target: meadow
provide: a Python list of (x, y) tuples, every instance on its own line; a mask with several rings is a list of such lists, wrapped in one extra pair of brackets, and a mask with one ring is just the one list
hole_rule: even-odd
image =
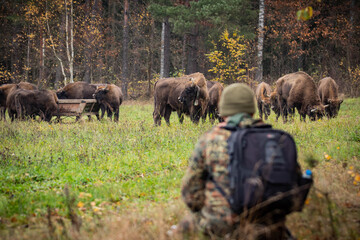
[[(195, 125), (186, 117), (183, 124), (179, 124), (176, 114), (172, 114), (170, 127), (163, 121), (160, 127), (154, 127), (152, 116), (153, 106), (151, 102), (125, 102), (120, 108), (120, 119), (118, 123), (111, 122), (106, 119), (89, 121), (85, 118), (77, 122), (71, 118), (63, 119), (62, 123), (52, 123), (33, 121), (0, 122), (0, 239), (168, 239), (166, 232), (184, 216), (189, 212), (181, 199), (180, 192), (181, 180), (186, 169), (189, 157), (199, 136), (214, 126), (208, 121)], [(292, 233), (300, 239), (360, 239), (360, 98), (345, 100), (341, 107), (338, 117), (330, 120), (325, 118), (314, 122), (300, 122), (298, 114), (292, 123), (283, 124), (280, 118), (276, 123), (273, 112), (268, 121), (275, 128), (282, 129), (292, 134), (297, 144), (299, 160), (302, 170), (311, 169), (314, 174), (314, 185), (302, 212), (290, 213), (287, 224)]]

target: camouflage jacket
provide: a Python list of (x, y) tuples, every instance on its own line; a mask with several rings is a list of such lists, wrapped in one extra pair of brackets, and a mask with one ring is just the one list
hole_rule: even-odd
[[(227, 141), (231, 134), (229, 130), (222, 128), (226, 124), (219, 124), (199, 138), (189, 162), (189, 166), (183, 179), (182, 192), (183, 199), (192, 212), (196, 212), (200, 229), (204, 230), (222, 225), (225, 227), (231, 227), (234, 223), (236, 216), (231, 210), (229, 204), (226, 199), (218, 190), (213, 182), (207, 179), (210, 172), (214, 180), (224, 191), (228, 195), (230, 194), (229, 183), (229, 174), (228, 169), (229, 159)], [(253, 120), (250, 116), (246, 115), (240, 122), (241, 127), (248, 125), (256, 124), (261, 122)]]

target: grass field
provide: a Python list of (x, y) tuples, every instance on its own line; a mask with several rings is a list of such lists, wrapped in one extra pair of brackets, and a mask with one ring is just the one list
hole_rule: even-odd
[[(181, 180), (187, 166), (188, 159), (199, 136), (213, 126), (208, 122), (193, 125), (187, 117), (183, 125), (179, 124), (176, 114), (172, 114), (170, 128), (164, 123), (159, 127), (154, 127), (152, 116), (153, 107), (152, 103), (136, 102), (125, 102), (120, 109), (120, 122), (114, 123), (106, 120), (89, 122), (85, 119), (75, 123), (74, 119), (64, 119), (62, 123), (50, 123), (33, 121), (13, 122), (0, 121), (0, 239), (167, 239), (166, 231), (180, 220), (188, 211), (181, 200), (180, 193)], [(297, 115), (293, 123), (284, 124), (275, 121), (275, 115), (271, 115), (269, 121), (274, 127), (288, 131), (294, 136), (298, 149), (299, 161), (303, 169), (308, 168), (313, 169), (315, 182), (303, 212), (290, 214), (288, 218), (288, 228), (300, 239), (360, 239), (360, 98), (344, 100), (338, 118), (302, 123)]]

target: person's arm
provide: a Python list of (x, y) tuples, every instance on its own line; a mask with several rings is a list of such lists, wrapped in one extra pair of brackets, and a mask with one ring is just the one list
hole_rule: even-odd
[(207, 173), (205, 165), (205, 150), (206, 144), (203, 136), (196, 145), (193, 153), (189, 160), (189, 165), (185, 175), (183, 179), (182, 190), (182, 196), (184, 201), (189, 208), (194, 212), (200, 211), (204, 205), (205, 199), (205, 186), (207, 177)]

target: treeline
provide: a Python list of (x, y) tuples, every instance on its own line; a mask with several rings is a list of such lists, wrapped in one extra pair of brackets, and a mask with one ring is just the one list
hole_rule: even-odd
[[(2, 39), (0, 43), (0, 83), (25, 81), (44, 87), (57, 89), (72, 81), (83, 81), (95, 83), (114, 83), (122, 86), (125, 97), (150, 96), (155, 81), (160, 77), (176, 76), (198, 72), (203, 72), (208, 80), (215, 80), (228, 84), (235, 81), (248, 83), (263, 81), (271, 84), (282, 75), (300, 70), (307, 72), (317, 81), (326, 76), (331, 76), (339, 83), (341, 91), (350, 96), (360, 96), (360, 3), (355, 0), (314, 0), (298, 1), (276, 0), (134, 0), (4, 0), (0, 7), (1, 17), (0, 28)], [(298, 17), (298, 12), (310, 6), (311, 10), (306, 19)]]

